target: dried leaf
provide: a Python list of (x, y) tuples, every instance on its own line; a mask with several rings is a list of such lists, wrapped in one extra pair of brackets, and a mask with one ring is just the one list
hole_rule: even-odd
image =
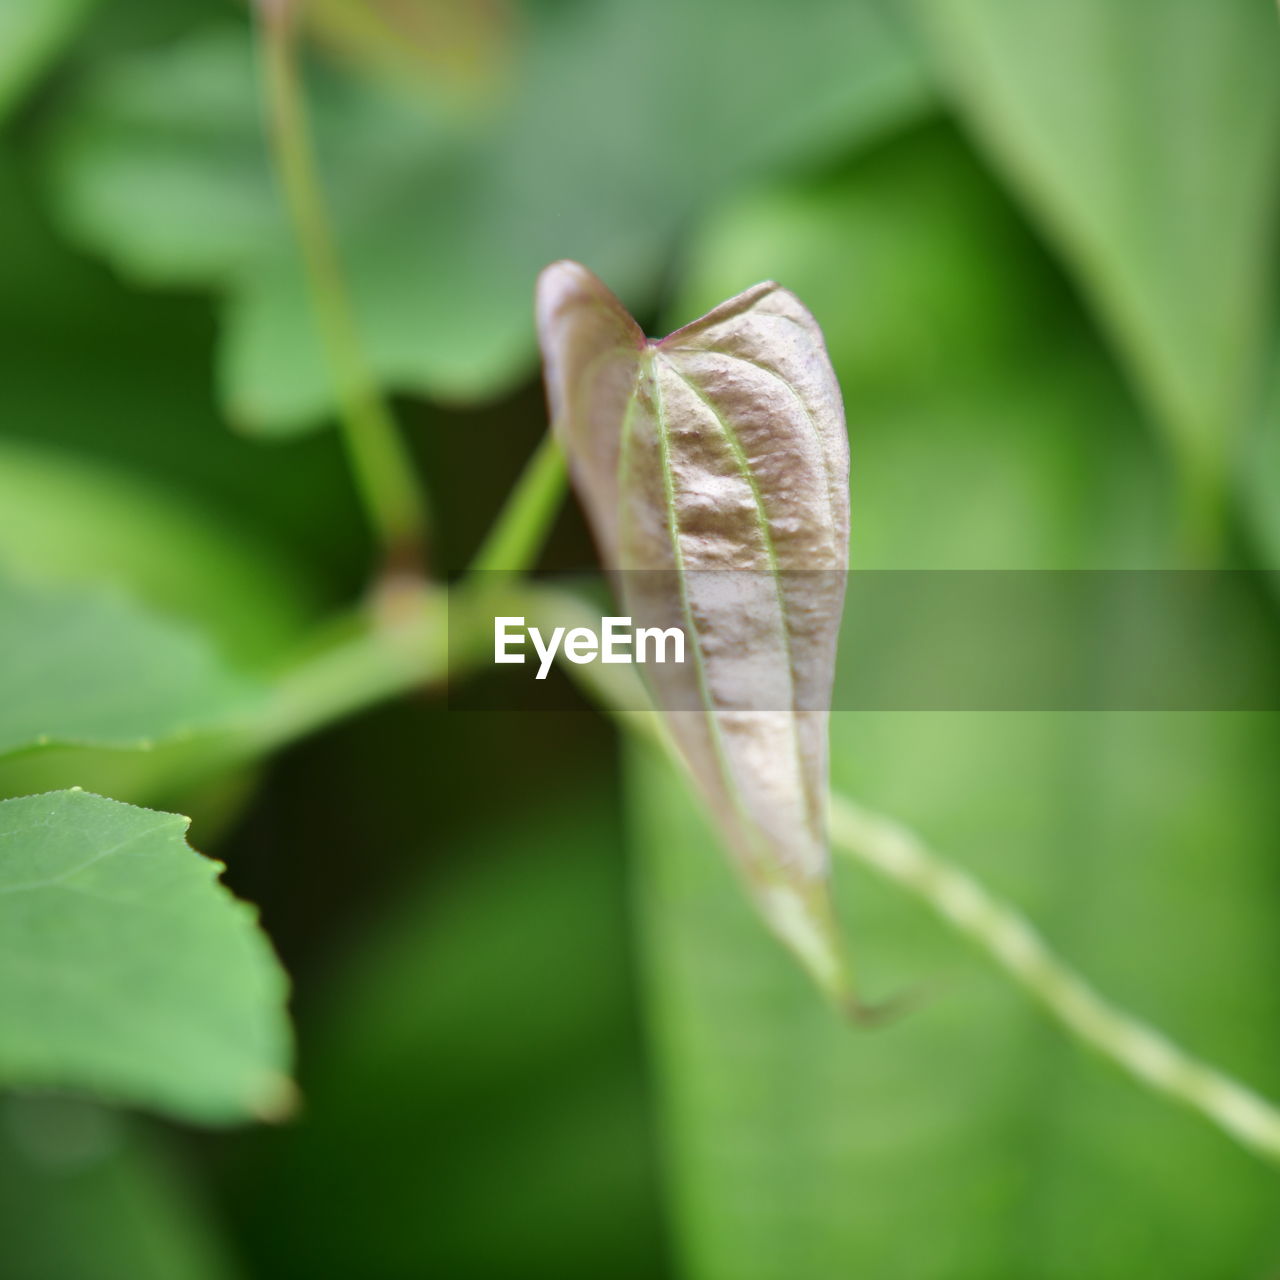
[(573, 262), (558, 262), (544, 270), (538, 288), (538, 322), (552, 416), (607, 569), (615, 572), (624, 607), (639, 625), (679, 626), (685, 632), (687, 663), (645, 668), (661, 714), (763, 915), (831, 995), (856, 1008), (830, 902), (825, 826), (828, 714), (848, 558), (848, 445), (839, 390), (817, 324), (798, 299), (772, 282), (757, 285), (658, 342), (649, 340), (595, 275)]

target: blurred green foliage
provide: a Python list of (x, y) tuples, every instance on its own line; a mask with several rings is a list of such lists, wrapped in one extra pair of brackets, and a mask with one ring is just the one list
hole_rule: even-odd
[[(52, 752), (0, 769), (0, 793), (84, 784), (195, 813), (195, 842), (229, 862), (228, 882), (255, 901), (294, 978), (305, 1112), (289, 1129), (200, 1137), (49, 1099), (0, 1099), (0, 1272), (17, 1280), (657, 1276), (702, 1280), (1212, 1278), (1280, 1267), (1280, 1194), (1273, 1171), (1074, 1048), (916, 906), (842, 868), (842, 906), (871, 994), (921, 987), (923, 1007), (874, 1035), (840, 1028), (752, 917), (680, 783), (655, 762), (629, 757), (623, 811), (607, 728), (589, 714), (454, 713), (417, 699), (295, 747), (258, 782), (205, 754)], [(323, 174), (371, 363), (398, 403), (437, 512), (437, 564), (464, 564), (545, 421), (533, 371), (532, 277), (552, 257), (584, 260), (661, 332), (765, 276), (799, 292), (825, 328), (845, 393), (854, 459), (854, 563), (867, 568), (1152, 568), (1209, 563), (1280, 567), (1280, 434), (1273, 268), (1280, 155), (1276, 16), (1262, 0), (709, 1), (418, 0), (353, 29), (351, 5), (324, 0), (306, 70)], [(162, 628), (195, 629), (250, 682), (284, 664), (316, 621), (360, 592), (369, 549), (333, 433), (305, 433), (331, 412), (332, 392), (268, 159), (248, 11), (205, 0), (21, 4), (0, 2), (0, 565), (64, 593), (109, 588)], [(1280, 724), (1274, 714), (838, 714), (832, 730), (835, 784), (903, 818), (1019, 904), (1103, 988), (1262, 1090), (1279, 1094)], [(566, 513), (549, 561), (576, 568), (592, 555), (579, 519)]]
[[(591, 261), (633, 303), (651, 299), (678, 230), (733, 182), (822, 157), (919, 109), (926, 93), (919, 63), (898, 28), (872, 4), (810, 3), (803, 23), (778, 23), (774, 6), (756, 3), (564, 4), (543, 2), (520, 9), (521, 56), (488, 101), (439, 103), (326, 66), (318, 69), (311, 95), (317, 137), (362, 334), (376, 372), (395, 385), (458, 400), (488, 399), (530, 374), (534, 355), (528, 303), (536, 273), (550, 260), (571, 255)], [(299, 430), (331, 408), (331, 390), (302, 279), (275, 191), (257, 107), (252, 46), (244, 31), (225, 25), (106, 69), (91, 80), (59, 129), (55, 157), (57, 208), (71, 233), (144, 282), (214, 285), (227, 291), (219, 370), (231, 421), (265, 431)], [(742, 68), (771, 64), (745, 97), (735, 92)]]
[[(9, 621), (0, 644), (0, 699), (7, 709), (0, 737), (0, 756), (51, 746), (73, 745), (144, 749), (159, 742), (221, 727), (243, 711), (255, 691), (223, 669), (203, 638), (154, 619), (135, 607), (91, 588), (53, 590), (0, 576), (0, 610)], [(50, 647), (50, 636), (66, 636), (76, 647)]]
[(24, 4), (21, 0), (5, 0), (0, 6), (0, 116), (4, 115), (38, 77), (48, 62), (55, 58), (75, 33), (92, 0), (54, 0), (50, 3), (37, 5)]
[(1280, 187), (1280, 83), (1273, 74), (1276, 51), (1275, 15), (1266, 6), (1243, 3), (1205, 5), (1193, 0), (1138, 0), (1123, 6), (1101, 0), (1008, 7), (997, 0), (964, 0), (956, 4), (919, 0), (922, 27), (959, 108), (1066, 255), (1084, 292), (1091, 296), (1180, 457), (1190, 489), (1219, 484), (1264, 352), (1263, 327), (1271, 311), (1267, 272)]
[(233, 1280), (243, 1275), (233, 1263), (231, 1251), (200, 1202), (184, 1165), (121, 1115), (68, 1098), (5, 1098), (0, 1123), (0, 1232), (4, 1241), (4, 1265), (10, 1275), (26, 1277), (74, 1277), (78, 1280), (116, 1280), (125, 1275), (140, 1280)]
[[(281, 1139), (262, 1143), (265, 1159), (234, 1176), (236, 1209), (271, 1276), (456, 1274), (650, 1277), (662, 1273), (662, 1240), (647, 1103), (627, 954), (623, 888), (607, 853), (622, 837), (615, 799), (607, 792), (532, 806), (520, 822), (497, 821), (454, 842), (448, 854), (462, 863), (445, 888), (433, 876), (353, 944), (352, 957), (315, 1013), (304, 1083), (311, 1118)], [(317, 1218), (317, 1203), (332, 1203), (335, 1212)]]
[[(891, 1276), (1186, 1277), (1261, 1273), (1280, 1247), (1275, 1172), (1059, 1040), (1017, 992), (916, 908), (856, 874), (844, 878), (846, 921), (872, 995), (918, 990), (925, 1005), (883, 1033), (852, 1039), (754, 927), (677, 782), (652, 766), (640, 774), (634, 808), (648, 854), (646, 922), (683, 1228), (695, 1275), (755, 1278), (838, 1274), (848, 1258)], [(1179, 533), (1154, 443), (1092, 330), (1040, 249), (1011, 223), (1012, 211), (950, 132), (935, 127), (830, 179), (761, 194), (708, 225), (683, 316), (774, 262), (824, 323), (854, 423), (854, 556), (865, 568), (1143, 568), (1178, 564)], [(1280, 801), (1274, 787), (1280, 724), (1273, 714), (835, 713), (832, 784), (902, 819), (1016, 901), (1094, 981), (1242, 1077), (1276, 1092), (1275, 896), (1280, 870)], [(903, 636), (926, 657), (946, 636)]]

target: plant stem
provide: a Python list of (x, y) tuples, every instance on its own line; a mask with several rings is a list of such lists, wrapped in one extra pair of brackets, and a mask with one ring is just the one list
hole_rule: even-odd
[[(1107, 1001), (1055, 954), (1020, 913), (992, 896), (975, 880), (929, 851), (914, 833), (890, 819), (864, 809), (846, 796), (832, 795), (829, 813), (830, 839), (833, 849), (855, 858), (931, 908), (942, 919), (975, 942), (1070, 1033), (1152, 1089), (1193, 1110), (1271, 1163), (1280, 1164), (1280, 1108), (1225, 1074), (1182, 1050), (1160, 1033)], [(631, 669), (568, 664), (565, 671), (624, 728), (663, 748), (677, 770), (682, 763), (657, 711), (637, 711), (640, 684)], [(574, 618), (575, 597), (529, 588), (525, 611), (534, 616), (541, 598), (546, 609), (561, 621)]]
[(968, 875), (932, 854), (912, 832), (841, 797), (833, 795), (830, 812), (832, 847), (856, 858), (932, 908), (936, 914), (975, 942), (1068, 1031), (1148, 1086), (1200, 1114), (1246, 1146), (1271, 1161), (1280, 1164), (1280, 1110), (1265, 1099), (1214, 1068), (1183, 1051), (1158, 1032), (1105, 1000), (1055, 954), (1020, 913), (993, 897)]
[[(928, 850), (912, 831), (835, 794), (830, 801), (830, 836), (833, 849), (856, 859), (932, 909), (941, 919), (972, 940), (1067, 1031), (1147, 1086), (1199, 1114), (1263, 1158), (1280, 1165), (1280, 1109), (1242, 1084), (1179, 1048), (1159, 1032), (1108, 1002), (1057, 956), (1017, 910), (993, 897), (974, 879)], [(448, 597), (442, 589), (428, 589), (403, 608), (398, 621), (362, 628), (349, 638), (298, 664), (278, 685), (265, 713), (236, 741), (235, 758), (253, 758), (391, 696), (446, 679), (448, 674)], [(631, 669), (570, 665), (568, 672), (623, 728), (664, 748), (678, 769), (680, 760), (657, 712), (639, 710), (641, 685)], [(516, 595), (467, 594), (473, 608), (497, 599), (502, 607), (572, 622), (587, 607), (574, 594), (523, 586)]]
[(394, 615), (380, 619), (362, 614), (347, 634), (301, 659), (280, 677), (260, 715), (234, 740), (235, 753), (253, 757), (265, 755), (353, 714), (398, 695), (445, 681), (448, 667), (448, 602), (444, 589), (426, 587), (399, 601)]
[(470, 573), (482, 573), (487, 577), (482, 587), (503, 586), (533, 566), (545, 542), (563, 499), (567, 484), (567, 471), (563, 452), (552, 431), (548, 431), (526, 465), (516, 485), (470, 566)]
[(269, 130), (283, 192), (289, 209), (323, 341), (334, 376), (345, 446), (361, 498), (381, 543), (389, 570), (420, 569), (426, 537), (428, 508), (415, 480), (412, 463), (365, 359), (322, 194), (297, 70), (293, 16), (296, 5), (286, 0), (258, 0), (264, 38), (264, 71)]

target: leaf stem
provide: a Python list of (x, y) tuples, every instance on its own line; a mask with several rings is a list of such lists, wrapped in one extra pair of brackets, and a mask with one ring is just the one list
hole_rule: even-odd
[[(1105, 999), (1056, 955), (1018, 910), (994, 897), (973, 878), (935, 854), (910, 830), (836, 793), (829, 803), (830, 838), (833, 849), (862, 863), (930, 907), (937, 916), (974, 942), (1066, 1030), (1151, 1089), (1200, 1114), (1235, 1140), (1272, 1163), (1280, 1164), (1280, 1109), (1259, 1094), (1175, 1045), (1167, 1037)], [(448, 597), (443, 589), (429, 589), (407, 604), (398, 620), (364, 628), (300, 664), (281, 680), (267, 711), (240, 742), (245, 757), (272, 750), (388, 697), (448, 678)], [(657, 713), (639, 710), (641, 685), (631, 669), (574, 666), (567, 671), (623, 728), (662, 747), (678, 767), (680, 758)], [(573, 593), (527, 587), (520, 589), (520, 606), (534, 618), (543, 613), (565, 623), (586, 608)]]
[(559, 511), (567, 486), (567, 472), (563, 451), (553, 432), (549, 429), (529, 460), (497, 519), (470, 565), (469, 572), (486, 574), (486, 587), (504, 585), (534, 565)]
[(1162, 1034), (1118, 1008), (1095, 991), (1049, 948), (1028, 921), (1010, 905), (1000, 902), (967, 874), (936, 856), (909, 830), (840, 796), (832, 796), (830, 813), (832, 847), (862, 862), (932, 908), (936, 914), (978, 945), (1068, 1031), (1150, 1088), (1202, 1115), (1236, 1140), (1272, 1162), (1280, 1164), (1280, 1109), (1228, 1076), (1182, 1050)]
[[(1011, 906), (998, 900), (967, 874), (929, 851), (913, 832), (890, 819), (868, 810), (836, 793), (829, 798), (829, 835), (832, 848), (864, 864), (931, 908), (937, 916), (976, 943), (1050, 1014), (1066, 1031), (1104, 1056), (1142, 1083), (1204, 1117), (1234, 1139), (1272, 1163), (1280, 1164), (1280, 1108), (1219, 1070), (1185, 1052), (1159, 1032), (1106, 1000), (1054, 953), (1025, 918)], [(664, 749), (675, 767), (681, 768), (679, 755), (656, 712), (637, 712), (640, 684), (630, 668), (606, 668), (569, 664), (565, 671), (624, 728)], [(574, 596), (530, 589), (529, 597), (539, 597), (562, 620), (573, 616)], [(532, 599), (524, 607), (533, 613)]]
[(289, 209), (323, 341), (333, 373), (345, 446), (360, 495), (382, 547), (389, 571), (421, 570), (425, 552), (428, 510), (409, 457), (392, 416), (367, 365), (322, 193), (297, 68), (293, 14), (297, 6), (289, 0), (259, 0), (264, 49), (263, 71), (269, 131), (283, 193)]
[(235, 753), (253, 757), (268, 754), (349, 716), (391, 698), (446, 680), (448, 664), (448, 601), (442, 588), (424, 588), (403, 594), (394, 612), (374, 613), (366, 611), (344, 624), (341, 635), (300, 659), (279, 677), (262, 712), (236, 737)]

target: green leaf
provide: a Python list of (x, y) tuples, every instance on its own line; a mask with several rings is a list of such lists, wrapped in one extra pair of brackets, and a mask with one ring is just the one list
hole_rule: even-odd
[(69, 1089), (207, 1124), (279, 1117), (291, 1108), (290, 1037), (285, 1008), (287, 982), (251, 911), (217, 883), (220, 865), (197, 854), (184, 840), (187, 818), (138, 808), (75, 790), (0, 801), (0, 1084), (23, 1089)]
[[(197, 573), (211, 575), (202, 606), (190, 613), (237, 656), (278, 661), (282, 646), (271, 641), (272, 620), (292, 606), (295, 619), (315, 616), (318, 599), (331, 604), (348, 597), (362, 569), (362, 520), (337, 440), (320, 438), (288, 450), (263, 450), (259, 442), (232, 434), (214, 401), (208, 370), (211, 334), (207, 299), (143, 294), (72, 247), (47, 224), (47, 184), (31, 181), (31, 139), (23, 139), (23, 152), (0, 136), (0, 340), (22, 358), (7, 360), (0, 386), (0, 435), (38, 447), (47, 463), (13, 462), (53, 485), (50, 502), (61, 503), (59, 533), (51, 535), (47, 518), (32, 524), (32, 539), (52, 538), (61, 553), (77, 542), (89, 562), (102, 562), (94, 546), (148, 552), (146, 583), (128, 576), (129, 560), (113, 565), (113, 579), (166, 610), (181, 613), (199, 596)], [(200, 551), (185, 534), (173, 537), (173, 557), (196, 551), (199, 560), (178, 600), (178, 568), (165, 570), (165, 598), (151, 596), (152, 572), (171, 544), (162, 530), (136, 531), (161, 505), (186, 509), (186, 525), (211, 525)], [(216, 595), (225, 578), (208, 551), (214, 538), (224, 543), (224, 561), (240, 550), (268, 581), (268, 599)], [(52, 480), (57, 456), (67, 461), (66, 471), (95, 472), (114, 495), (81, 508), (90, 485)], [(107, 464), (134, 472), (132, 482), (114, 483), (93, 464)], [(43, 547), (23, 547), (43, 573)], [(164, 9), (174, 20), (193, 5), (179, 4)], [(128, 488), (137, 504), (136, 520), (127, 519)], [(75, 352), (75, 377), (66, 376), (68, 350)], [(155, 497), (160, 485), (171, 491), (171, 503)]]
[(482, 91), (504, 68), (514, 27), (514, 16), (505, 0), (479, 6), (467, 0), (325, 0), (313, 0), (300, 11), (300, 16), (316, 34), (346, 57), (403, 78), (405, 85), (418, 91), (451, 92), (461, 95)]
[(125, 591), (145, 607), (192, 624), (208, 635), (229, 660), (252, 668), (275, 662), (299, 642), (315, 603), (304, 579), (271, 542), (203, 507), (201, 503), (149, 478), (71, 452), (0, 439), (0, 575), (17, 573), (70, 584), (109, 584)]
[(202, 638), (180, 626), (157, 619), (112, 593), (90, 588), (46, 586), (0, 575), (0, 755), (53, 743), (136, 748), (227, 726), (253, 705), (254, 686), (225, 669)]
[[(919, 113), (928, 96), (914, 47), (871, 1), (821, 0), (807, 8), (804, 22), (777, 23), (775, 8), (715, 0), (692, 9), (673, 0), (642, 7), (620, 0), (605, 0), (570, 14), (553, 4), (531, 7), (506, 82), (472, 112), (430, 107), (423, 100), (321, 64), (310, 82), (312, 114), (321, 167), (364, 344), (376, 375), (393, 386), (455, 400), (490, 399), (533, 368), (527, 301), (538, 269), (566, 255), (590, 262), (639, 304), (649, 296), (672, 241), (690, 214), (744, 179), (826, 155)], [(220, 364), (224, 398), (234, 421), (258, 429), (289, 432), (309, 425), (332, 409), (331, 386), (263, 139), (253, 51), (246, 33), (229, 26), (132, 59), (93, 78), (59, 131), (55, 170), (57, 202), (70, 232), (135, 278), (158, 283), (211, 286), (227, 293)], [(745, 67), (769, 68), (743, 93), (739, 84)]]
[(95, 0), (39, 0), (38, 4), (26, 0), (0, 0), (0, 120), (4, 117), (58, 55), (73, 36)]
[[(273, 543), (205, 508), (199, 499), (144, 476), (65, 451), (0, 440), (0, 595), (7, 603), (13, 583), (37, 579), (67, 607), (43, 620), (62, 629), (105, 608), (121, 623), (123, 664), (105, 663), (92, 635), (31, 637), (34, 651), (65, 643), (83, 652), (65, 655), (70, 666), (132, 681), (138, 673), (148, 689), (157, 689), (145, 657), (153, 636), (167, 653), (175, 636), (192, 657), (189, 689), (171, 706), (151, 698), (154, 720), (143, 703), (122, 705), (130, 733), (162, 744), (152, 751), (119, 751), (118, 723), (106, 739), (83, 719), (83, 706), (71, 703), (57, 671), (43, 690), (24, 689), (23, 701), (39, 734), (46, 712), (79, 740), (86, 729), (113, 746), (20, 752), (0, 758), (0, 798), (77, 785), (130, 802), (189, 811), (208, 831), (213, 813), (234, 791), (206, 786), (228, 767), (219, 731), (257, 704), (256, 688), (225, 670), (272, 671), (300, 645), (306, 621), (315, 608), (313, 591)], [(17, 636), (19, 619), (0, 611), (0, 648)], [(174, 740), (170, 729), (187, 711), (195, 736)], [(0, 740), (8, 737), (12, 709), (0, 706)], [(22, 627), (44, 626), (34, 614), (27, 613)], [(132, 636), (148, 647), (135, 652)], [(122, 704), (131, 697), (122, 685)]]
[[(1268, 1273), (1280, 1260), (1273, 1172), (1197, 1117), (1180, 1111), (1074, 1046), (1001, 975), (911, 900), (844, 863), (836, 869), (841, 920), (857, 944), (870, 993), (919, 991), (919, 1007), (869, 1034), (842, 1026), (766, 942), (710, 847), (711, 833), (663, 763), (632, 760), (632, 823), (641, 860), (641, 917), (681, 1262), (690, 1279), (776, 1280), (846, 1274), (1021, 1280), (1028, 1275), (1120, 1280)], [(1044, 256), (953, 137), (934, 132), (893, 147), (840, 177), (763, 194), (709, 225), (693, 256), (697, 279), (681, 315), (771, 269), (806, 296), (827, 333), (851, 411), (855, 559), (866, 568), (1134, 568), (1168, 564), (1174, 537), (1170, 498), (1138, 415)], [(1278, 1093), (1274, 862), (1280, 728), (1274, 715), (835, 713), (831, 719), (834, 787), (901, 820), (1021, 908), (1099, 989), (1270, 1097)], [(936, 660), (944, 648), (938, 635), (902, 636)]]
[(639, 625), (682, 633), (688, 656), (649, 669), (658, 708), (764, 917), (830, 994), (853, 1005), (850, 980), (831, 915), (825, 825), (827, 721), (848, 560), (849, 454), (840, 393), (816, 322), (796, 297), (772, 283), (758, 284), (663, 339), (650, 342), (601, 281), (575, 262), (550, 265), (539, 279), (537, 313), (552, 417), (607, 570), (618, 573), (624, 610)]
[(1271, 293), (1271, 249), (1280, 183), (1280, 31), (1273, 6), (1253, 0), (1130, 0), (1052, 0), (1012, 6), (999, 0), (917, 0), (922, 29), (966, 119), (1072, 265), (1164, 428), (1191, 484), (1210, 500), (1226, 477), (1234, 436), (1256, 384)]

